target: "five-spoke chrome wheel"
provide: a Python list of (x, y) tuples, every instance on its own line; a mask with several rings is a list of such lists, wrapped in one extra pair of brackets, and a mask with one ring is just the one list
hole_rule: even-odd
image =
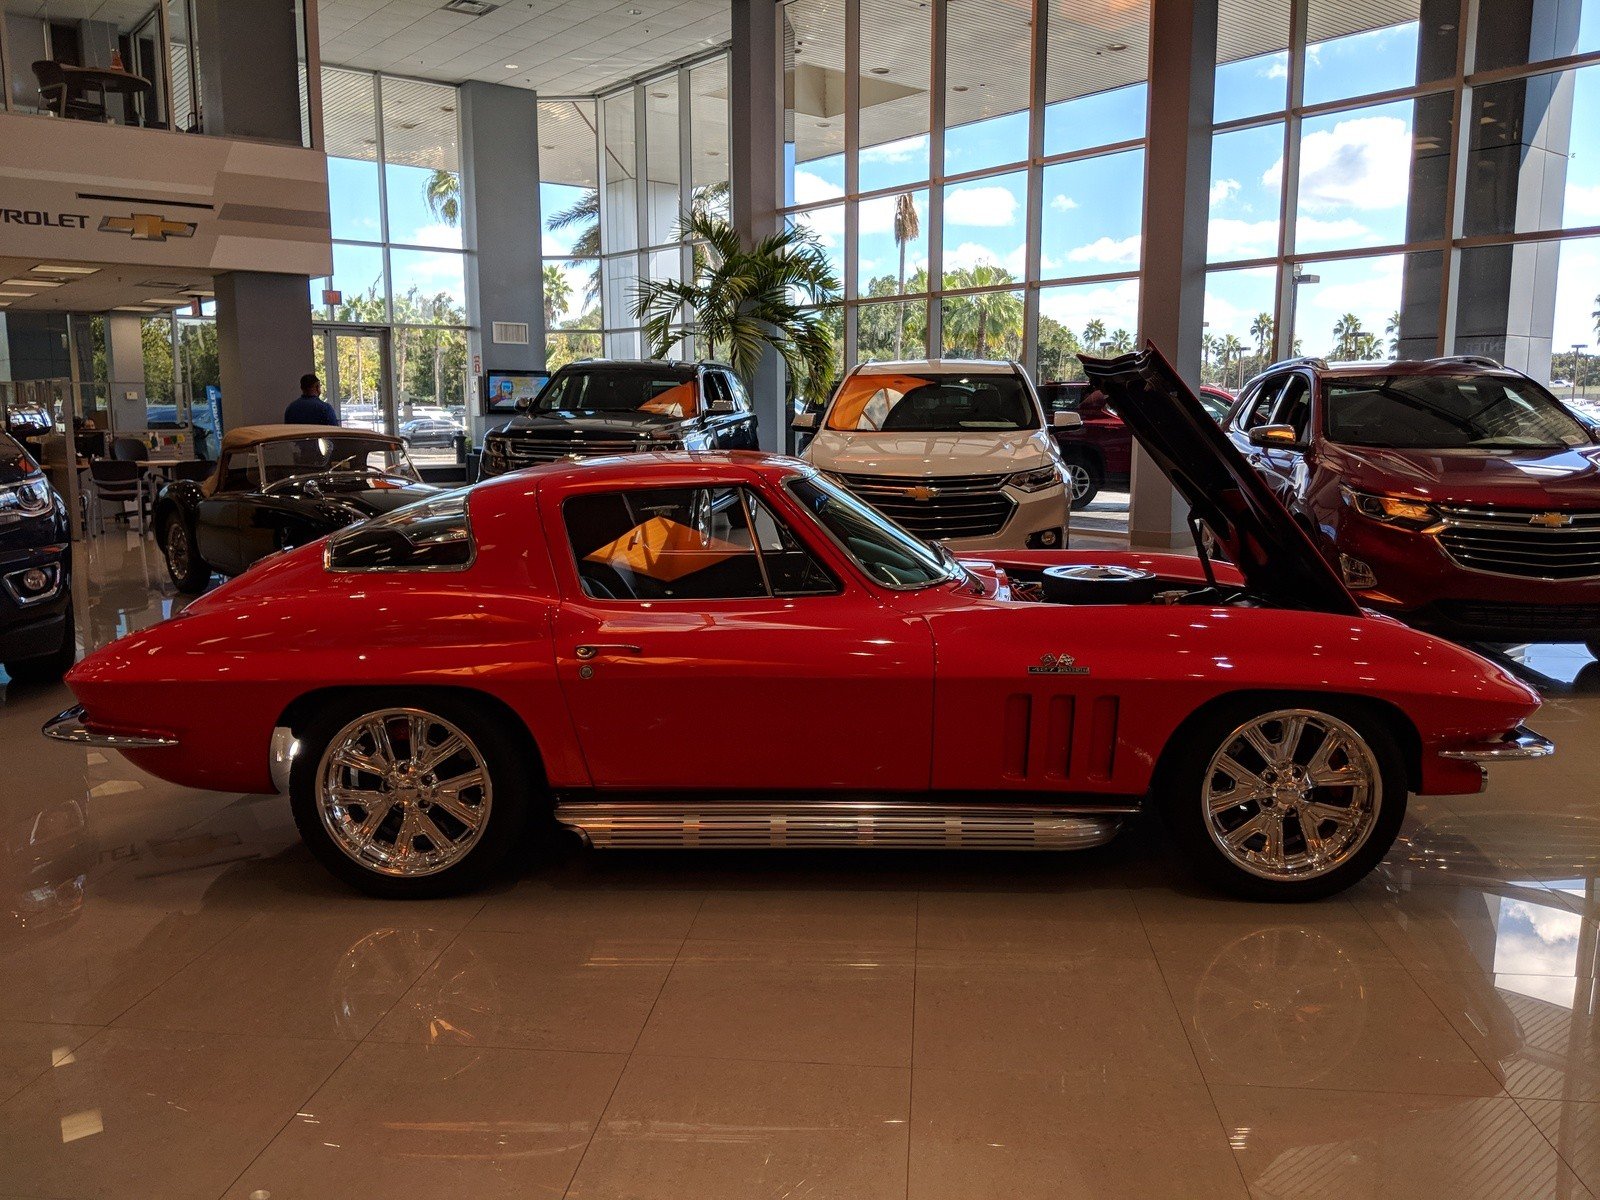
[(1206, 769), (1201, 790), (1202, 819), (1213, 843), (1232, 865), (1261, 878), (1278, 881), (1314, 879), (1339, 868), (1360, 850), (1378, 821), (1383, 798), (1383, 779), (1377, 757), (1365, 738), (1351, 725), (1326, 713), (1299, 708), (1270, 711), (1250, 719), (1225, 736)]
[(316, 799), (321, 823), (335, 845), (348, 857), (369, 870), (395, 877), (421, 877), (447, 870), (471, 853), (489, 823), (492, 800), (491, 776), (484, 753), (460, 727), (440, 716), (418, 708), (397, 707), (368, 712), (349, 722), (329, 740), (316, 774)]

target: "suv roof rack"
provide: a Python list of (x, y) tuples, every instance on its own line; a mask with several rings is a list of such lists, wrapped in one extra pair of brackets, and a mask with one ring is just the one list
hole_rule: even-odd
[(1504, 369), (1503, 364), (1499, 361), (1489, 356), (1468, 354), (1437, 357), (1427, 361), (1435, 363), (1457, 363), (1467, 365), (1474, 365), (1497, 369)]
[(1324, 358), (1316, 356), (1297, 356), (1272, 363), (1263, 370), (1269, 371), (1292, 366), (1308, 366), (1320, 369), (1328, 368), (1328, 363)]

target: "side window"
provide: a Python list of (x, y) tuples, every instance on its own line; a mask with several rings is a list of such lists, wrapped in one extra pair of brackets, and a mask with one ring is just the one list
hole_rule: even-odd
[(1310, 390), (1306, 378), (1295, 374), (1287, 382), (1273, 417), (1273, 423), (1293, 426), (1299, 440), (1305, 441), (1310, 415)]
[(1269, 379), (1261, 384), (1254, 397), (1245, 404), (1238, 422), (1238, 427), (1243, 430), (1248, 430), (1267, 423), (1283, 387), (1283, 379)]
[(584, 592), (593, 598), (620, 600), (685, 600), (765, 597), (768, 593), (739, 489), (732, 487), (653, 489), (588, 494), (570, 498), (563, 504), (563, 516)]
[(240, 491), (253, 490), (258, 486), (257, 461), (254, 451), (249, 451), (242, 454), (231, 454), (227, 459), (221, 475), (219, 490), (226, 491)]
[(719, 409), (725, 409), (732, 401), (723, 375), (718, 371), (706, 371), (703, 377), (708, 403), (708, 409), (715, 411)]
[(741, 380), (735, 375), (730, 372), (725, 376), (725, 380), (731, 392), (736, 408), (742, 412), (749, 412), (751, 408), (750, 398)]
[(751, 492), (746, 492), (754, 534), (775, 596), (834, 594), (840, 591), (839, 583), (824, 566), (818, 562), (786, 523), (779, 518), (760, 497)]

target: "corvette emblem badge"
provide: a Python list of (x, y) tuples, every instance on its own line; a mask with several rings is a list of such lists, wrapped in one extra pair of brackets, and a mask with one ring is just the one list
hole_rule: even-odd
[(1046, 654), (1041, 656), (1039, 664), (1028, 668), (1028, 673), (1038, 675), (1086, 675), (1090, 673), (1089, 668), (1076, 665), (1074, 657), (1067, 654)]
[(1573, 522), (1570, 515), (1560, 512), (1546, 512), (1534, 515), (1529, 518), (1529, 523), (1547, 528), (1560, 528), (1568, 526)]

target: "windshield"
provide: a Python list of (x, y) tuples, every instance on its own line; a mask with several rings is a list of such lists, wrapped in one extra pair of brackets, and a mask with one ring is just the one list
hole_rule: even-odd
[(1484, 374), (1454, 375), (1397, 375), (1339, 379), (1325, 384), (1327, 438), (1338, 443), (1375, 447), (1443, 449), (1555, 449), (1588, 444), (1590, 440), (1582, 426), (1529, 380)]
[[(414, 480), (417, 476), (403, 448), (386, 441), (361, 437), (308, 437), (265, 442), (259, 448), (267, 485), (298, 476), (342, 472), (394, 475)], [(230, 472), (237, 468), (249, 470), (254, 451), (231, 454), (229, 461)]]
[(916, 589), (947, 582), (960, 576), (960, 569), (933, 548), (896, 526), (844, 490), (814, 475), (790, 479), (785, 486), (795, 501), (816, 519), (840, 546), (873, 580), (895, 589)]
[(558, 375), (534, 402), (534, 411), (587, 414), (638, 413), (680, 419), (696, 416), (698, 409), (698, 393), (693, 370), (666, 367), (658, 370), (607, 370), (573, 371)]
[(931, 376), (860, 373), (846, 380), (828, 413), (827, 429), (844, 432), (928, 432), (1007, 431), (1037, 429), (1041, 423), (1034, 402), (1018, 376), (1008, 370), (966, 374), (942, 374)]

